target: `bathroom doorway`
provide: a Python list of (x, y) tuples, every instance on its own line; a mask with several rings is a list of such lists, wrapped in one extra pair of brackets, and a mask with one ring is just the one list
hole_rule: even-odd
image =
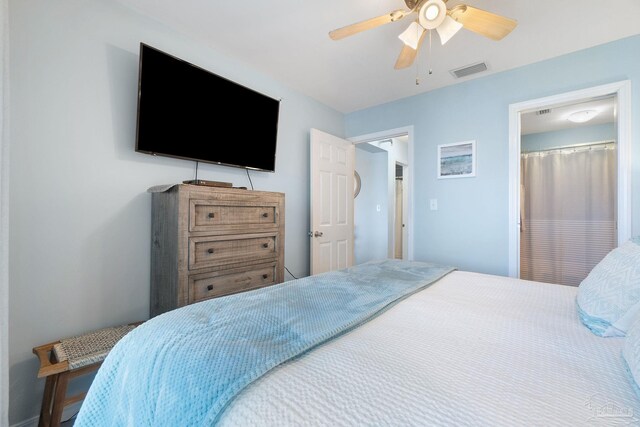
[[(631, 170), (630, 166), (631, 144), (631, 93), (630, 80), (622, 81), (517, 103), (509, 105), (509, 277), (521, 277), (522, 233), (526, 231), (527, 219), (532, 219), (532, 213), (523, 208), (523, 204), (527, 203), (527, 192), (521, 197), (523, 178), (522, 174), (523, 156), (531, 153), (523, 152), (522, 137), (530, 132), (523, 130), (523, 117), (528, 114), (543, 116), (550, 110), (571, 106), (578, 106), (580, 111), (589, 110), (588, 103), (609, 98), (613, 101), (614, 129), (614, 138), (589, 138), (588, 142), (569, 144), (575, 146), (539, 146), (537, 150), (543, 153), (531, 154), (532, 158), (550, 155), (555, 150), (555, 156), (576, 152), (585, 151), (611, 150), (616, 161), (613, 167), (615, 202), (605, 205), (614, 211), (613, 220), (607, 219), (614, 228), (614, 246), (620, 245), (631, 237)], [(561, 175), (550, 177), (551, 172), (537, 175), (545, 178), (550, 189), (555, 190), (551, 184), (563, 184), (569, 180)], [(566, 254), (584, 249), (584, 245), (567, 242), (562, 250)], [(579, 238), (582, 233), (578, 230), (568, 234), (574, 238)], [(598, 225), (590, 224), (582, 227), (592, 232)], [(567, 284), (577, 284), (580, 276), (576, 276)], [(553, 283), (566, 280), (550, 278)], [(546, 220), (553, 221), (553, 217), (545, 217)], [(582, 113), (588, 117), (593, 113)], [(533, 191), (532, 182), (528, 190)], [(600, 208), (603, 202), (596, 202)], [(566, 121), (567, 117), (563, 116), (562, 120)], [(535, 196), (529, 192), (530, 198)], [(585, 204), (583, 211), (587, 209)]]
[(615, 94), (564, 105), (551, 106), (521, 114), (520, 245), (520, 278), (530, 280), (574, 286), (578, 286), (596, 264), (617, 245), (616, 221), (617, 217), (617, 127), (615, 113)]

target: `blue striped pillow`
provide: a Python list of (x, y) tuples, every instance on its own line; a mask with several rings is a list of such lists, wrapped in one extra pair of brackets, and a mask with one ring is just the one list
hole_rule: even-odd
[(601, 336), (624, 336), (638, 313), (640, 313), (640, 236), (626, 242), (613, 250), (599, 263), (592, 270), (579, 286), (576, 302), (580, 319), (594, 334)]

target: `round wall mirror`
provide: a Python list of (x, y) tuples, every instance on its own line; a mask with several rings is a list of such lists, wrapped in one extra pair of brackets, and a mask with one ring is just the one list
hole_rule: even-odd
[(361, 187), (361, 180), (360, 176), (357, 171), (354, 170), (354, 199), (357, 197), (360, 191)]

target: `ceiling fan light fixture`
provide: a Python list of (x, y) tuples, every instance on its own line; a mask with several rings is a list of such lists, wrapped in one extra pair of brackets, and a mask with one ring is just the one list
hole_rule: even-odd
[(423, 4), (419, 11), (419, 22), (421, 26), (428, 30), (437, 28), (444, 20), (447, 15), (447, 11), (445, 3), (441, 0), (429, 0)]
[(441, 41), (442, 46), (455, 35), (463, 26), (462, 24), (456, 21), (447, 15), (441, 24), (436, 29)]
[(410, 47), (416, 51), (422, 34), (425, 30), (421, 25), (414, 21), (408, 27), (405, 31), (401, 33), (398, 37), (404, 44)]
[(594, 118), (599, 112), (595, 110), (581, 110), (583, 111), (578, 111), (571, 114), (567, 117), (567, 121), (568, 120), (575, 123), (583, 123), (588, 121)]
[(429, 20), (434, 20), (439, 14), (440, 8), (435, 4), (430, 4), (426, 9), (425, 13), (425, 17)]

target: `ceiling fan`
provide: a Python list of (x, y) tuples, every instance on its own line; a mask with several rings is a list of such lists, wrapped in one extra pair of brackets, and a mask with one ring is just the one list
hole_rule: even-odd
[(395, 68), (400, 69), (408, 67), (413, 63), (425, 36), (429, 30), (436, 30), (443, 45), (463, 27), (469, 30), (494, 40), (500, 40), (510, 33), (517, 25), (517, 21), (461, 3), (447, 10), (445, 3), (448, 0), (404, 0), (408, 10), (398, 9), (387, 14), (356, 23), (331, 31), (329, 35), (331, 39), (338, 40), (388, 23), (395, 22), (413, 13), (417, 13), (417, 17), (399, 37), (403, 41), (404, 45), (396, 61)]

